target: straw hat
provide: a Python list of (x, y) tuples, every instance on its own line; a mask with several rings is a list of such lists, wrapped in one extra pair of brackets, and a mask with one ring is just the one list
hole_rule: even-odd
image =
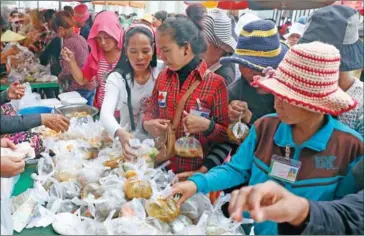
[(18, 42), (25, 39), (26, 37), (22, 35), (16, 33), (10, 30), (8, 30), (2, 34), (1, 37), (1, 42)]
[(337, 116), (342, 113), (346, 112), (356, 107), (357, 102), (339, 88), (338, 83), (341, 59), (339, 51), (334, 46), (318, 42), (313, 42), (306, 44), (299, 44), (292, 47), (288, 52), (276, 71), (272, 74), (265, 77), (256, 78), (252, 85), (260, 87), (279, 97), (290, 104), (315, 112), (330, 114)]

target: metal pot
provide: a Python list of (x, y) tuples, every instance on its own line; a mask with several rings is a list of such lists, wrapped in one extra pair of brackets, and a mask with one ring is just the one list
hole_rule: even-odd
[(81, 104), (78, 104), (74, 105), (68, 105), (57, 108), (55, 108), (56, 113), (61, 114), (67, 117), (72, 118), (74, 113), (79, 112), (85, 112), (90, 116), (93, 118), (99, 113), (99, 110), (96, 108), (92, 106)]

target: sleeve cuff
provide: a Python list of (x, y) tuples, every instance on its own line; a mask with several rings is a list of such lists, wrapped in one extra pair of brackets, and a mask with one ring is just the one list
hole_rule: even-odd
[(197, 173), (188, 179), (189, 180), (193, 182), (194, 182), (197, 187), (197, 193), (201, 193), (205, 194), (209, 193), (207, 186), (207, 182), (206, 179), (203, 174), (199, 173)]

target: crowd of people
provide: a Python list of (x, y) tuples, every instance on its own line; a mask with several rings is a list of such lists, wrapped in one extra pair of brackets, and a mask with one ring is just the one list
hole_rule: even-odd
[[(133, 136), (141, 140), (153, 136), (160, 152), (156, 160), (156, 166), (169, 159), (171, 164), (167, 167), (177, 173), (180, 182), (173, 186), (173, 194), (180, 194), (179, 205), (199, 191), (206, 194), (221, 191), (232, 194), (229, 206), (225, 206), (224, 212), (239, 222), (243, 217), (253, 217), (255, 234), (363, 234), (363, 164), (364, 146), (363, 114), (364, 110), (362, 73), (364, 48), (357, 10), (338, 5), (318, 9), (307, 19), (302, 17), (298, 22), (278, 28), (273, 20), (260, 18), (249, 13), (243, 15), (237, 20), (220, 10), (207, 11), (201, 4), (191, 4), (184, 14), (168, 14), (165, 10), (138, 19), (133, 16), (119, 16), (113, 11), (103, 11), (91, 16), (86, 5), (81, 4), (73, 8), (66, 8), (60, 12), (34, 10), (25, 13), (11, 12), (8, 21), (1, 19), (1, 34), (9, 30), (26, 37), (19, 43), (39, 55), (42, 64), (50, 65), (64, 92), (75, 91), (100, 110), (100, 120), (112, 137), (119, 137), (125, 158), (133, 160), (134, 154), (129, 142)], [(58, 131), (68, 130), (69, 120), (61, 115), (47, 114), (28, 116), (9, 116), (1, 114), (1, 133), (14, 133), (27, 130), (42, 124)], [(171, 149), (171, 142), (185, 136), (194, 137), (203, 148), (203, 157), (194, 155), (195, 146), (186, 148), (184, 153)], [(24, 161), (1, 156), (1, 177), (7, 177), (19, 174), (24, 170)], [(243, 123), (249, 128), (248, 135), (242, 142), (231, 141), (227, 132), (231, 124)], [(1, 103), (24, 96), (24, 87), (17, 82), (1, 93)], [(17, 53), (13, 46), (10, 52), (1, 50), (2, 60)], [(1, 146), (15, 148), (13, 142), (2, 138)]]

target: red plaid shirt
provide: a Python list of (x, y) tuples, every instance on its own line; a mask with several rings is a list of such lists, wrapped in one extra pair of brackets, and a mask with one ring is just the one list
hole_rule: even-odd
[[(208, 154), (210, 143), (223, 142), (228, 140), (226, 130), (229, 122), (228, 115), (228, 92), (223, 78), (216, 74), (211, 73), (204, 79), (203, 77), (207, 69), (207, 65), (203, 60), (198, 67), (190, 73), (180, 90), (179, 80), (177, 73), (168, 69), (160, 73), (151, 96), (150, 103), (144, 117), (144, 121), (155, 119), (168, 119), (172, 123), (178, 103), (189, 87), (193, 84), (197, 77), (203, 78), (200, 84), (191, 95), (185, 105), (185, 111), (189, 112), (197, 106), (197, 100), (199, 98), (202, 109), (210, 109), (210, 118), (213, 117), (216, 123), (214, 130), (209, 136), (204, 136), (203, 133), (193, 134), (199, 140), (204, 150), (204, 155)], [(171, 159), (170, 169), (177, 173), (188, 171), (195, 171), (201, 167), (203, 160), (199, 158), (185, 158), (176, 156)], [(176, 132), (176, 139), (184, 136), (184, 127), (181, 119)]]

